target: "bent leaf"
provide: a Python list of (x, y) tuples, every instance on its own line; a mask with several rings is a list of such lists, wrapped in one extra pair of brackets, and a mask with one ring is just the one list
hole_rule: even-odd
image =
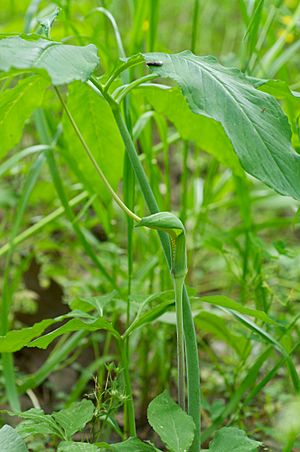
[(99, 59), (97, 53), (97, 48), (91, 44), (87, 46), (76, 46), (68, 45), (44, 39), (24, 39), (20, 37), (11, 37), (0, 40), (0, 52), (1, 56), (0, 63), (0, 71), (8, 71), (12, 69), (43, 69), (47, 71), (52, 81), (53, 85), (62, 85), (76, 80), (87, 81), (99, 63)]
[(91, 331), (106, 330), (111, 332), (114, 336), (118, 338), (120, 337), (117, 331), (113, 327), (110, 323), (103, 318), (99, 318), (94, 321), (89, 323), (79, 319), (73, 319), (69, 321), (60, 327), (53, 331), (39, 338), (34, 340), (26, 345), (29, 347), (36, 347), (44, 349), (48, 347), (49, 344), (53, 342), (54, 339), (64, 334), (73, 332), (78, 331)]
[(172, 272), (176, 278), (185, 277), (187, 270), (187, 264), (186, 247), (185, 230), (184, 226), (180, 220), (173, 214), (169, 212), (161, 212), (142, 218), (137, 227), (145, 226), (152, 229), (164, 231), (168, 233), (171, 237), (172, 251)]
[(222, 66), (211, 56), (198, 57), (189, 51), (177, 54), (151, 53), (144, 54), (145, 61), (161, 61), (161, 66), (150, 67), (153, 72), (162, 77), (168, 77), (174, 79), (179, 85), (192, 111), (197, 114), (204, 115), (217, 121), (222, 125), (236, 152), (244, 169), (249, 173), (262, 181), (281, 194), (300, 199), (300, 157), (293, 149), (290, 142), (291, 136), (291, 130), (287, 119), (276, 100), (271, 96), (255, 88), (239, 70)]
[(220, 306), (231, 309), (240, 313), (248, 315), (261, 320), (266, 323), (277, 325), (277, 323), (268, 316), (265, 312), (255, 309), (249, 308), (233, 300), (228, 297), (220, 295), (214, 295), (210, 296), (203, 296), (199, 298), (195, 297), (199, 301), (208, 303), (216, 306)]
[(144, 226), (152, 229), (166, 231), (164, 232), (169, 232), (174, 231), (175, 235), (178, 236), (183, 233), (185, 230), (183, 225), (179, 218), (178, 218), (173, 214), (169, 212), (161, 212), (142, 218), (140, 222), (135, 227), (142, 227)]

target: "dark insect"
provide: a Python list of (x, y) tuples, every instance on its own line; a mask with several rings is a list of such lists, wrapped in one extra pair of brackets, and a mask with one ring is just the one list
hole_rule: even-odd
[(146, 66), (151, 66), (158, 67), (163, 65), (163, 62), (159, 61), (152, 61), (154, 62), (149, 62), (145, 63), (148, 65)]
[(263, 113), (266, 112), (266, 108), (265, 107), (261, 109), (262, 114)]

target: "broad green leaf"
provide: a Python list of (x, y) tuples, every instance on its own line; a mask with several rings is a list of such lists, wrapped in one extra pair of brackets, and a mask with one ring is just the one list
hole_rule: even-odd
[(219, 122), (205, 116), (196, 115), (190, 110), (184, 97), (177, 88), (165, 90), (149, 87), (144, 87), (143, 91), (148, 100), (157, 112), (166, 116), (174, 125), (184, 140), (194, 141), (200, 148), (211, 154), (226, 167), (230, 167), (236, 174), (240, 174), (242, 170), (240, 163), (234, 151), (231, 143), (225, 133), (223, 128)]
[(62, 85), (76, 80), (87, 81), (99, 63), (99, 59), (97, 55), (97, 50), (95, 46), (91, 44), (83, 47), (77, 46), (67, 45), (45, 39), (39, 39), (35, 40), (31, 38), (24, 39), (20, 37), (11, 37), (0, 40), (0, 52), (1, 56), (0, 63), (0, 71), (8, 71), (12, 69), (42, 69), (46, 70), (51, 79), (53, 85)]
[(0, 448), (1, 452), (28, 452), (26, 445), (21, 437), (17, 432), (15, 429), (8, 425), (4, 425), (0, 430)]
[(277, 325), (277, 323), (268, 316), (265, 312), (258, 310), (249, 308), (233, 300), (228, 297), (221, 295), (211, 295), (213, 296), (194, 297), (199, 301), (208, 303), (216, 306), (220, 306), (231, 309), (240, 313), (248, 315), (261, 320), (266, 323)]
[(248, 438), (245, 432), (239, 429), (232, 427), (225, 427), (217, 431), (213, 440), (210, 444), (208, 451), (211, 452), (254, 452), (258, 450), (258, 447), (262, 445), (262, 443), (252, 439)]
[(60, 443), (58, 447), (57, 452), (97, 452), (101, 450), (96, 445), (87, 443), (80, 442), (64, 441)]
[(113, 451), (122, 452), (154, 452), (159, 450), (155, 448), (155, 447), (148, 443), (146, 443), (142, 441), (137, 438), (129, 438), (129, 439), (123, 442), (109, 445), (109, 450)]
[(45, 90), (49, 84), (49, 80), (37, 75), (35, 76), (30, 76), (21, 81), (13, 88), (0, 92), (0, 159), (4, 156), (6, 152), (13, 148), (21, 139), (25, 122), (29, 118), (30, 118), (34, 110), (41, 106)]
[[(90, 87), (80, 83), (73, 83), (69, 88), (69, 92), (67, 104), (70, 111), (79, 129), (97, 162), (112, 186), (116, 189), (122, 174), (124, 146), (110, 108), (106, 101), (95, 93)], [(70, 156), (75, 162), (90, 184), (86, 188), (97, 192), (106, 200), (111, 198), (99, 177), (94, 167), (87, 156), (66, 115), (65, 114), (63, 120), (64, 134), (68, 149), (63, 151), (67, 160)]]
[(113, 327), (110, 323), (103, 318), (100, 318), (89, 323), (79, 319), (73, 319), (69, 321), (62, 326), (51, 332), (39, 338), (34, 340), (26, 345), (29, 347), (36, 347), (44, 349), (48, 347), (51, 342), (58, 337), (64, 334), (73, 332), (78, 331), (94, 331), (103, 330), (110, 331), (114, 336), (118, 338), (120, 337), (117, 331)]
[(166, 391), (165, 391), (154, 399), (149, 405), (147, 410), (148, 420), (150, 424), (171, 452), (183, 452), (188, 451), (193, 441), (195, 428), (193, 419), (176, 404), (170, 397)]
[(94, 405), (90, 400), (84, 399), (79, 402), (75, 402), (71, 404), (68, 408), (61, 410), (52, 414), (53, 419), (61, 426), (65, 434), (65, 437), (70, 441), (72, 437), (76, 432), (82, 431), (86, 424), (92, 419), (94, 411)]
[(284, 195), (289, 195), (300, 200), (300, 156), (293, 149), (290, 142), (291, 138), (291, 132), (289, 124), (278, 103), (272, 96), (256, 89), (239, 70), (223, 67), (212, 56), (198, 57), (187, 51), (177, 54), (151, 53), (144, 55), (146, 62), (159, 61), (161, 66), (152, 66), (151, 70), (160, 76), (174, 79), (179, 85), (191, 109), (194, 113), (212, 118), (222, 125), (235, 150), (245, 170), (265, 183), (275, 190)]

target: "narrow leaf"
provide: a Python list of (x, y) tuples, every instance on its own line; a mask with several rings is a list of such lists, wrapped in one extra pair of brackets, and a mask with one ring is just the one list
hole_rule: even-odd
[(270, 318), (265, 312), (258, 310), (249, 308), (233, 300), (228, 297), (220, 295), (214, 295), (212, 296), (204, 296), (200, 298), (196, 298), (199, 300), (216, 306), (220, 306), (231, 309), (240, 313), (248, 315), (261, 320), (267, 323), (277, 325), (277, 323)]
[(109, 322), (102, 318), (100, 318), (90, 323), (88, 323), (79, 319), (73, 319), (69, 321), (62, 326), (51, 332), (39, 338), (34, 340), (27, 345), (29, 347), (36, 347), (44, 349), (48, 347), (49, 344), (53, 342), (54, 339), (64, 334), (77, 331), (94, 331), (103, 330), (110, 331), (115, 337), (120, 338), (118, 333)]

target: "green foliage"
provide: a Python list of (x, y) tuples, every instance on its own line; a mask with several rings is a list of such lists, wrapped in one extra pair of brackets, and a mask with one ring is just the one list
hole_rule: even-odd
[(220, 123), (204, 115), (196, 115), (190, 110), (184, 97), (177, 88), (161, 89), (150, 87), (146, 87), (142, 89), (147, 99), (155, 109), (155, 110), (164, 115), (172, 122), (184, 140), (189, 140), (193, 142), (202, 149), (211, 154), (226, 167), (230, 168), (237, 174), (241, 174), (241, 167), (238, 159), (233, 149), (232, 145)]
[(170, 397), (166, 391), (165, 391), (154, 399), (149, 405), (147, 413), (149, 422), (153, 429), (157, 432), (161, 439), (167, 446), (170, 451), (175, 452), (180, 452), (189, 449), (193, 441), (195, 427), (192, 418), (185, 413)]
[[(67, 105), (80, 131), (89, 147), (92, 151), (95, 159), (101, 167), (112, 186), (116, 188), (122, 174), (122, 169), (123, 151), (124, 147), (110, 108), (106, 101), (87, 86), (79, 82), (70, 84)], [(63, 121), (64, 133), (67, 146), (63, 151), (67, 161), (74, 161), (81, 173), (89, 191), (99, 193), (102, 199), (107, 201), (110, 197), (94, 168), (85, 153), (79, 140), (65, 115)]]
[(20, 413), (15, 413), (23, 419), (24, 419), (17, 428), (18, 432), (23, 436), (34, 435), (46, 435), (55, 436), (66, 441), (70, 441), (75, 433), (82, 431), (87, 423), (92, 419), (94, 412), (94, 408), (93, 403), (89, 400), (85, 399), (79, 402), (75, 402), (65, 409), (55, 412), (51, 415), (47, 415), (40, 409), (33, 409)]
[(120, 452), (137, 452), (135, 451), (144, 452), (152, 452), (159, 451), (159, 449), (157, 449), (153, 446), (150, 444), (143, 442), (137, 438), (130, 438), (125, 441), (121, 443), (119, 443), (108, 445), (106, 450), (108, 450)]
[(248, 438), (244, 431), (236, 428), (230, 427), (226, 427), (219, 430), (216, 434), (213, 440), (210, 444), (208, 450), (212, 452), (229, 452), (233, 451), (240, 452), (253, 452), (257, 451), (259, 447), (263, 443)]
[(168, 55), (161, 53), (144, 54), (146, 62), (158, 61), (163, 64), (158, 67), (152, 67), (152, 71), (163, 77), (173, 78), (179, 85), (191, 109), (194, 113), (207, 116), (221, 123), (237, 154), (245, 170), (282, 194), (291, 196), (300, 200), (300, 191), (298, 182), (300, 171), (300, 157), (293, 150), (290, 143), (291, 133), (288, 121), (275, 99), (268, 95), (255, 89), (243, 74), (236, 69), (227, 68), (221, 65), (212, 57), (197, 57), (188, 51), (178, 54)]
[(11, 37), (0, 40), (0, 49), (1, 55), (0, 70), (7, 72), (12, 69), (20, 69), (30, 70), (43, 69), (47, 72), (54, 86), (72, 82), (76, 80), (87, 81), (90, 76), (99, 63), (96, 46), (90, 45), (83, 47), (67, 45), (43, 39), (26, 39), (19, 37)]
[(28, 452), (28, 450), (25, 443), (19, 434), (12, 427), (8, 425), (4, 425), (0, 430), (0, 450), (3, 452)]
[(96, 446), (92, 444), (80, 442), (66, 441), (62, 441), (59, 445), (57, 451), (58, 452), (96, 452), (101, 450)]
[[(63, 451), (156, 451), (161, 439), (167, 450), (197, 452), (204, 442), (209, 451), (256, 451), (261, 444), (250, 437), (260, 438), (267, 447), (276, 447), (273, 437), (288, 451), (299, 448), (298, 399), (288, 405), (292, 392), (299, 392), (298, 359), (299, 284), (298, 203), (289, 197), (282, 198), (260, 183), (299, 200), (299, 111), (298, 51), (300, 8), (293, 0), (266, 2), (262, 0), (233, 2), (168, 1), (131, 2), (103, 1), (96, 9), (93, 0), (42, 2), (34, 0), (26, 2), (3, 0), (0, 17), (0, 157), (4, 159), (0, 164), (0, 256), (5, 256), (0, 277), (3, 287), (0, 314), (1, 331), (0, 403), (22, 419), (16, 430), (6, 425), (0, 431), (0, 450), (38, 452), (45, 449)], [(192, 52), (171, 53), (190, 46), (200, 54), (220, 54), (220, 64), (211, 56), (196, 57)], [(174, 392), (177, 378), (178, 406), (164, 389)], [(39, 407), (21, 413), (20, 402)], [(149, 422), (160, 439), (149, 428), (146, 417), (147, 405)], [(144, 229), (155, 229), (162, 246), (162, 253), (155, 233)], [(233, 426), (247, 427), (247, 435)], [(145, 60), (152, 73), (145, 75)], [(271, 80), (275, 73), (282, 80)]]
[(44, 79), (39, 75), (24, 78), (14, 87), (1, 92), (0, 97), (0, 139), (1, 143), (0, 152), (0, 158), (4, 157), (7, 151), (11, 150), (21, 139), (25, 121), (30, 118), (34, 110), (39, 107), (42, 103), (45, 91), (49, 83), (48, 79)]

